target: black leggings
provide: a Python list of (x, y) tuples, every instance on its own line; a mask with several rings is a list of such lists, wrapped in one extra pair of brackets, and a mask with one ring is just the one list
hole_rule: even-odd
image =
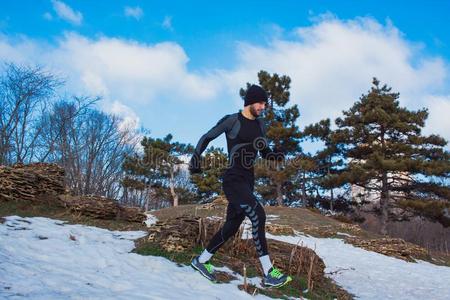
[(213, 254), (231, 237), (235, 235), (246, 216), (251, 220), (252, 226), (252, 234), (256, 249), (259, 256), (263, 256), (268, 254), (266, 238), (265, 237), (265, 225), (266, 217), (265, 212), (262, 206), (257, 200), (253, 193), (254, 189), (254, 180), (241, 175), (233, 174), (225, 177), (223, 181), (223, 189), (228, 202), (226, 221), (223, 226), (213, 237), (206, 248), (208, 252)]

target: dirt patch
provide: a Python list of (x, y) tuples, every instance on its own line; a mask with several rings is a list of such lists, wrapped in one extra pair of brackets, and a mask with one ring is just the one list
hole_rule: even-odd
[(431, 258), (428, 254), (426, 249), (414, 244), (405, 241), (401, 239), (395, 238), (383, 238), (379, 239), (365, 240), (353, 237), (346, 237), (345, 242), (349, 243), (355, 246), (360, 247), (367, 250), (394, 257), (411, 262), (415, 262), (415, 259), (430, 260)]

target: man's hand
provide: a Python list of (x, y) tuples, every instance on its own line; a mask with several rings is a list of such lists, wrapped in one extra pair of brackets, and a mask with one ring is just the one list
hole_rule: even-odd
[(202, 172), (200, 164), (200, 158), (195, 152), (191, 159), (189, 163), (189, 167), (188, 169), (191, 175), (194, 174), (198, 174)]

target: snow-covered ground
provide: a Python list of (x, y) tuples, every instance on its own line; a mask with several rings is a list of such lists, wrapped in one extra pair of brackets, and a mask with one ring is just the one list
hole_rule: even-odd
[[(243, 282), (241, 278), (228, 284), (213, 284), (189, 267), (180, 267), (166, 259), (159, 257), (146, 256), (130, 253), (134, 246), (133, 240), (146, 234), (139, 231), (121, 232), (80, 225), (69, 225), (61, 221), (44, 218), (24, 218), (12, 216), (6, 218), (6, 222), (0, 225), (0, 298), (15, 299), (194, 299), (267, 299), (260, 295), (253, 297), (238, 290), (237, 285)], [(345, 243), (339, 239), (326, 239), (310, 237), (297, 232), (296, 236), (278, 236), (267, 234), (268, 238), (279, 240), (295, 244), (299, 243), (314, 249), (326, 264), (326, 272), (340, 285), (361, 299), (450, 299), (450, 268), (437, 266), (425, 262), (411, 263), (365, 250)], [(249, 281), (258, 285), (259, 279), (254, 278)], [(252, 238), (245, 231), (242, 238)]]
[(317, 238), (301, 235), (297, 232), (296, 236), (278, 236), (267, 233), (267, 238), (305, 246), (312, 249), (324, 260), (326, 267), (325, 272), (346, 290), (362, 299), (406, 299), (410, 300), (417, 299), (450, 300), (450, 267), (438, 266), (422, 261), (412, 263), (366, 250), (344, 243), (342, 239)]
[(139, 255), (130, 252), (134, 247), (133, 240), (146, 234), (141, 231), (127, 232), (111, 231), (94, 227), (65, 224), (61, 221), (44, 218), (24, 218), (12, 216), (6, 218), (6, 222), (0, 225), (0, 299), (7, 299), (152, 299), (255, 299), (271, 299), (260, 295), (254, 297), (236, 288), (242, 281), (234, 281), (229, 284), (213, 284), (189, 267), (179, 267), (165, 258)]

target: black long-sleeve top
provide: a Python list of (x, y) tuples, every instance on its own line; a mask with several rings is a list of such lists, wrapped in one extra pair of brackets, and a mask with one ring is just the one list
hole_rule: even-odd
[(268, 144), (265, 126), (263, 118), (257, 118), (253, 120), (246, 118), (241, 112), (227, 115), (220, 119), (217, 124), (201, 137), (196, 147), (190, 163), (190, 168), (195, 169), (200, 169), (200, 156), (207, 147), (209, 143), (223, 133), (226, 133), (228, 153), (228, 165), (224, 175), (237, 173), (254, 177), (254, 164), (258, 150), (264, 159), (275, 160), (283, 160), (285, 155), (281, 152), (271, 150)]

